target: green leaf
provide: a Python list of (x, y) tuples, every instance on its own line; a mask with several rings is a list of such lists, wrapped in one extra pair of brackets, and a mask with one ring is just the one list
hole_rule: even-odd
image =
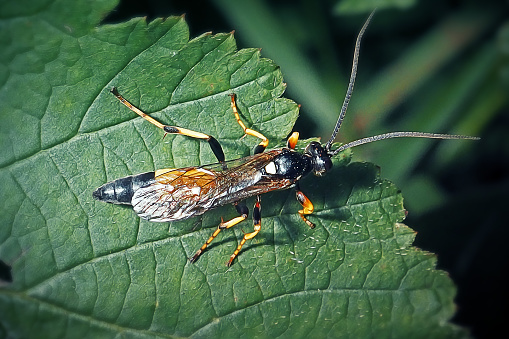
[(197, 165), (216, 161), (207, 143), (180, 136), (162, 136), (163, 132), (126, 109), (108, 91), (116, 85), (125, 97), (163, 123), (177, 125), (214, 135), (224, 147), (227, 159), (248, 155), (256, 142), (252, 137), (244, 137), (231, 112), (228, 93), (236, 93), (242, 118), (248, 126), (265, 134), (275, 145), (290, 133), (298, 114), (298, 105), (280, 97), (285, 89), (280, 70), (272, 61), (261, 58), (259, 49), (245, 49), (238, 51), (232, 34), (207, 34), (189, 40), (188, 26), (181, 16), (147, 22), (139, 18), (118, 24), (93, 27), (115, 4), (103, 1), (54, 2), (35, 5), (3, 4), (0, 39), (6, 43), (0, 55), (2, 61), (0, 121), (1, 131), (0, 259), (11, 268), (12, 281), (2, 282), (0, 294), (0, 336), (5, 337), (227, 337), (281, 336), (286, 337), (401, 337), (448, 338), (465, 336), (464, 331), (447, 322), (454, 312), (455, 287), (444, 272), (435, 270), (436, 257), (411, 246), (415, 233), (401, 223), (405, 215), (401, 195), (394, 185), (380, 177), (374, 164), (349, 163), (349, 152), (335, 158), (335, 169), (325, 178), (306, 178), (301, 185), (316, 207), (311, 219), (318, 225), (314, 230), (308, 228), (296, 213), (300, 208), (291, 189), (262, 196), (262, 232), (246, 244), (231, 269), (224, 266), (243, 234), (252, 227), (248, 222), (221, 233), (194, 265), (186, 260), (206, 241), (221, 219), (236, 216), (231, 205), (185, 221), (170, 223), (152, 223), (140, 220), (130, 208), (94, 201), (91, 194), (101, 184), (124, 176), (165, 167)]

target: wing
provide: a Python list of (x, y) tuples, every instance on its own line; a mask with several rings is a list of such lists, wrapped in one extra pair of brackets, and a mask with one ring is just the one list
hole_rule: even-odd
[(155, 182), (149, 185), (138, 189), (134, 193), (131, 203), (135, 212), (142, 218), (152, 221), (161, 222), (180, 220), (202, 214), (208, 210), (230, 203), (236, 202), (252, 196), (270, 191), (289, 187), (291, 183), (287, 180), (276, 180), (264, 174), (262, 170), (281, 150), (275, 150), (227, 162), (227, 168), (223, 169), (222, 164), (216, 164), (199, 167), (192, 167), (177, 169), (166, 169), (155, 171)]
[(217, 186), (217, 172), (195, 167), (190, 168), (172, 169), (160, 170), (156, 172), (155, 182), (147, 186), (138, 189), (134, 193), (131, 203), (135, 212), (142, 218), (147, 220), (160, 222), (180, 220), (204, 213), (206, 210), (210, 209), (209, 202), (214, 190)]
[(220, 163), (215, 163), (198, 166), (201, 168), (207, 169), (216, 172), (221, 172), (238, 171), (238, 168), (245, 166), (252, 166), (255, 164), (265, 160), (270, 157), (273, 157), (272, 151), (262, 153), (231, 160), (226, 161), (224, 164)]

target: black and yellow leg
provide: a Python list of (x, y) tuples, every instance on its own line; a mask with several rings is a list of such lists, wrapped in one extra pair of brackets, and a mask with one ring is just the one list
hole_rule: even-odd
[(296, 197), (298, 201), (303, 207), (303, 209), (298, 211), (299, 214), (303, 221), (311, 228), (315, 228), (315, 224), (310, 221), (306, 218), (306, 215), (312, 214), (314, 210), (314, 207), (312, 203), (297, 186), (296, 195)]
[(209, 135), (202, 133), (174, 126), (170, 126), (164, 125), (163, 129), (166, 133), (173, 134), (177, 134), (186, 136), (194, 138), (206, 140), (208, 142), (211, 149), (219, 162), (224, 164), (225, 160), (225, 156), (222, 148), (218, 141), (213, 137)]
[(202, 133), (179, 127), (175, 126), (170, 126), (162, 124), (133, 105), (122, 96), (118, 91), (116, 87), (112, 87), (111, 91), (117, 98), (118, 100), (132, 111), (136, 113), (143, 118), (149, 122), (157, 127), (162, 129), (165, 133), (182, 135), (194, 138), (206, 140), (209, 144), (214, 154), (220, 163), (225, 163), (225, 158), (224, 153), (221, 146), (217, 140), (213, 137), (209, 135)]
[(199, 250), (188, 260), (193, 264), (203, 252), (214, 239), (219, 234), (221, 230), (226, 229), (232, 227), (241, 222), (245, 220), (248, 216), (249, 211), (246, 205), (242, 204), (237, 204), (235, 205), (237, 212), (241, 215), (237, 217), (230, 220), (226, 222), (221, 222), (218, 227), (214, 232)]
[(253, 212), (253, 217), (254, 231), (249, 233), (245, 233), (243, 238), (234, 252), (231, 256), (227, 264), (229, 268), (232, 264), (233, 260), (236, 258), (246, 241), (252, 239), (258, 234), (261, 229), (261, 209), (260, 196), (257, 196), (257, 200), (254, 207)]
[(263, 152), (268, 145), (269, 141), (268, 140), (264, 135), (257, 131), (247, 128), (243, 122), (241, 121), (236, 104), (235, 98), (235, 94), (230, 94), (231, 100), (231, 106), (236, 120), (243, 130), (246, 135), (250, 135), (258, 138), (262, 140), (261, 141), (256, 147), (254, 151), (254, 154), (258, 154)]

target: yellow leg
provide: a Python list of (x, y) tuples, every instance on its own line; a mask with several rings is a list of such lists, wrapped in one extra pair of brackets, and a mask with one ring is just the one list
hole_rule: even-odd
[(143, 118), (154, 125), (162, 129), (164, 129), (164, 125), (159, 122), (142, 111), (133, 105), (122, 96), (118, 91), (116, 87), (111, 88), (111, 93), (114, 94), (117, 99), (128, 108), (132, 111), (136, 113)]
[(199, 139), (206, 140), (209, 144), (214, 154), (220, 163), (225, 163), (225, 158), (224, 153), (221, 146), (215, 138), (206, 134), (183, 128), (175, 126), (171, 126), (165, 125), (161, 123), (133, 105), (121, 95), (114, 86), (111, 91), (119, 101), (131, 110), (149, 122), (157, 127), (162, 129), (166, 133), (173, 134), (177, 134)]
[(261, 141), (257, 147), (255, 151), (255, 154), (260, 153), (262, 153), (264, 149), (268, 146), (269, 141), (264, 135), (257, 131), (247, 128), (243, 122), (241, 121), (236, 104), (235, 99), (235, 94), (230, 94), (231, 100), (231, 106), (236, 120), (243, 130), (246, 135), (250, 135), (258, 138), (262, 140)]
[(241, 250), (246, 241), (252, 239), (258, 234), (261, 229), (261, 207), (260, 196), (257, 196), (257, 200), (254, 207), (253, 212), (253, 217), (254, 231), (249, 233), (244, 234), (243, 238), (234, 252), (231, 256), (227, 264), (228, 268), (231, 266), (233, 261), (237, 256)]
[(232, 219), (226, 222), (221, 222), (218, 227), (214, 232), (204, 244), (195, 254), (192, 258), (189, 259), (191, 263), (194, 263), (197, 259), (220, 232), (221, 230), (229, 228), (234, 226), (239, 223), (243, 221), (247, 218), (247, 214), (245, 214), (238, 217)]
[(250, 233), (246, 233), (237, 248), (231, 256), (227, 264), (228, 267), (231, 266), (233, 261), (240, 251), (247, 240), (249, 240), (253, 238), (258, 234), (261, 229), (261, 223), (259, 223), (254, 225), (254, 231)]

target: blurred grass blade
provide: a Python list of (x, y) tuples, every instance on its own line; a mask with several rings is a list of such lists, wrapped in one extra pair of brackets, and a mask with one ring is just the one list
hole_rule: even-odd
[[(466, 134), (479, 136), (482, 131), (486, 130), (487, 125), (494, 120), (497, 114), (503, 113), (501, 109), (506, 105), (507, 93), (503, 91), (498, 81), (494, 76), (489, 76), (480, 88), (476, 95), (476, 99), (472, 105), (468, 105), (462, 113), (461, 120), (457, 121), (450, 131), (453, 134)], [(454, 143), (440, 143), (433, 155), (433, 162), (436, 171), (451, 164), (464, 150), (471, 149), (470, 145), (463, 143)]]
[[(452, 71), (446, 72), (434, 82), (435, 86), (425, 94), (421, 93), (417, 102), (412, 102), (413, 110), (405, 113), (404, 117), (398, 125), (384, 126), (382, 130), (404, 130), (435, 131), (447, 133), (454, 132), (477, 135), (484, 125), (479, 125), (474, 129), (462, 130), (456, 129), (452, 132), (450, 128), (463, 119), (464, 111), (470, 102), (478, 97), (478, 92), (487, 72), (492, 66), (495, 59), (494, 49), (487, 43), (466, 61)], [(374, 161), (384, 169), (384, 174), (391, 178), (398, 178), (398, 183), (403, 185), (410, 172), (434, 143), (427, 140), (411, 140), (411, 142), (397, 142), (390, 146), (380, 144), (374, 145), (372, 151), (376, 154), (376, 150), (385, 147), (391, 147), (390, 157), (382, 157), (374, 156)], [(444, 144), (452, 143), (472, 145), (470, 141), (456, 142), (440, 142)]]
[(375, 0), (366, 0), (362, 1), (356, 0), (339, 0), (334, 8), (334, 12), (338, 14), (353, 14), (371, 12), (375, 7), (378, 10), (393, 8), (404, 9), (414, 6), (417, 2), (417, 0), (387, 0), (383, 1)]

